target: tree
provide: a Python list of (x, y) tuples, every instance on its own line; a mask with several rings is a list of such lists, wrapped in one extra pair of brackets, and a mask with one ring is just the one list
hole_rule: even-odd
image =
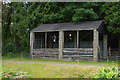
[[(2, 18), (2, 24), (3, 22), (2, 27), (2, 31), (3, 31), (2, 35), (2, 39), (3, 41), (1, 42), (6, 43), (6, 41), (10, 41), (8, 37), (11, 37), (10, 30), (11, 18), (10, 14), (11, 16), (12, 10), (12, 6), (13, 5), (4, 3), (2, 7), (2, 15), (3, 13)], [(4, 45), (4, 44), (3, 43), (3, 45)]]
[(117, 11), (120, 11), (120, 6), (119, 8), (120, 4), (120, 3), (110, 2), (112, 3), (104, 3), (102, 6), (102, 7), (101, 11), (104, 16), (104, 21), (107, 26), (107, 28), (110, 32), (115, 33), (120, 33), (120, 15), (119, 17), (120, 13)]
[(11, 2), (13, 3), (9, 3), (3, 4), (3, 9), (4, 7), (2, 14), (3, 12), (3, 38), (4, 44), (3, 44), (6, 49), (4, 50), (8, 49), (8, 47), (12, 49), (8, 50), (8, 52), (9, 52), (16, 49), (17, 50), (21, 48), (23, 49), (21, 50), (29, 50), (29, 39), (30, 31), (34, 28), (40, 25), (41, 24), (61, 23), (66, 22), (75, 22), (88, 21), (101, 19), (100, 12), (100, 3), (91, 3), (93, 2), (85, 3), (59, 3), (51, 2), (53, 3), (47, 2), (31, 2), (26, 3), (22, 2)]

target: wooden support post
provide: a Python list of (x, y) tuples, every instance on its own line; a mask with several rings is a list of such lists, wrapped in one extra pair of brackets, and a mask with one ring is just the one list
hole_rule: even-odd
[(78, 35), (74, 34), (74, 48), (78, 47), (77, 46), (76, 43), (77, 45), (77, 36)]
[(107, 55), (107, 61), (108, 63), (111, 55), (111, 48), (109, 46), (109, 55)]
[(108, 50), (107, 47), (107, 34), (104, 34), (103, 37), (103, 58), (106, 59), (107, 59)]
[(118, 54), (120, 54), (120, 34), (118, 37)]
[(63, 52), (62, 49), (63, 51), (64, 41), (64, 32), (63, 31), (59, 31), (59, 59), (62, 59)]
[(43, 33), (41, 33), (41, 47), (42, 49), (43, 39)]
[(47, 32), (45, 32), (45, 48), (47, 48)]
[(109, 62), (109, 56), (107, 56), (107, 62)]
[(91, 35), (91, 49), (93, 46), (92, 34)]
[(97, 30), (95, 29), (93, 33), (94, 38), (93, 36), (94, 39), (93, 44), (93, 56), (94, 60), (93, 58), (94, 62), (98, 62), (98, 53), (99, 41), (99, 34)]
[(49, 41), (49, 48), (52, 48), (52, 38), (50, 34), (49, 37), (50, 38)]
[(109, 58), (111, 55), (111, 48), (109, 46)]
[(79, 31), (77, 29), (77, 48), (79, 48)]
[(33, 57), (33, 48), (34, 50), (33, 46), (35, 45), (33, 45), (35, 38), (35, 33), (34, 32), (30, 32), (30, 49), (31, 47), (30, 55), (32, 59)]

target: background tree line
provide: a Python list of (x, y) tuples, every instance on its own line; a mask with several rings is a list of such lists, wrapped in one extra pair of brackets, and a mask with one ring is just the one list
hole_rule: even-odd
[(23, 2), (13, 2), (11, 3), (3, 3), (2, 17), (3, 21), (2, 22), (2, 32), (3, 50), (3, 55), (7, 54), (5, 53), (13, 52), (26, 51), (30, 49), (29, 41), (30, 31), (41, 24), (55, 23), (70, 22), (75, 22), (88, 21), (99, 20), (103, 19), (106, 25), (109, 32), (117, 34), (120, 33), (120, 13), (117, 12), (120, 10), (120, 3), (114, 3), (116, 2), (110, 3), (94, 3), (90, 2), (84, 3), (86, 2), (79, 3), (71, 2), (73, 3), (68, 2), (64, 3), (46, 2), (48, 3), (42, 2), (31, 2), (33, 3), (27, 2), (29, 3)]

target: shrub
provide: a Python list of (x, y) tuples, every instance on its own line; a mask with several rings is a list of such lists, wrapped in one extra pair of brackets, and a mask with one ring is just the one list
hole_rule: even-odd
[(79, 73), (78, 76), (80, 78), (85, 78), (85, 74), (81, 73)]
[(2, 46), (2, 56), (6, 56), (10, 53), (14, 54), (24, 52), (29, 52), (31, 50), (20, 47), (17, 47), (16, 45), (12, 43), (8, 43), (8, 44)]
[(104, 67), (106, 68), (101, 68), (98, 73), (93, 75), (94, 78), (112, 78), (117, 79), (119, 77), (119, 73), (117, 72), (119, 72), (117, 68), (114, 67), (110, 68), (112, 69), (108, 68)]

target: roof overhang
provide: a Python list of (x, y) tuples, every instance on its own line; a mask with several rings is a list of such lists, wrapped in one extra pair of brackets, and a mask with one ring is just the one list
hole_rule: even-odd
[(48, 32), (61, 31), (61, 30), (64, 31), (69, 31), (84, 30), (96, 30), (94, 29), (98, 30), (99, 33), (105, 33), (106, 32), (106, 28), (104, 24), (103, 20), (99, 20), (95, 21), (88, 21), (76, 23), (72, 22), (66, 23), (62, 23), (48, 24), (41, 24), (41, 25), (37, 27), (30, 31), (33, 32)]

